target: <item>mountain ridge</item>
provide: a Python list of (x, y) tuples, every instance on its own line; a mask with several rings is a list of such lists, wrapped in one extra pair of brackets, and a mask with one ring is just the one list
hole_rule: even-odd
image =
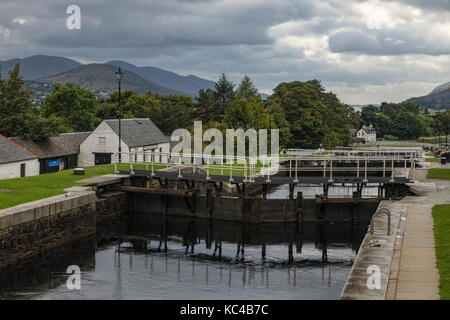
[(74, 60), (63, 57), (40, 55), (34, 55), (23, 59), (17, 58), (9, 59), (11, 60), (0, 61), (0, 64), (2, 72), (2, 79), (7, 78), (8, 72), (12, 70), (16, 64), (20, 63), (20, 73), (24, 80), (36, 80), (39, 78), (52, 76), (58, 73), (65, 72), (76, 68), (82, 66), (82, 64)]
[[(161, 94), (182, 94), (195, 97), (200, 89), (213, 88), (215, 83), (210, 80), (204, 79), (194, 75), (183, 76), (174, 72), (151, 66), (139, 67), (126, 61), (114, 60), (104, 63), (100, 63), (84, 64), (68, 58), (55, 56), (43, 55), (34, 55), (26, 58), (14, 58), (0, 62), (3, 80), (8, 77), (8, 72), (12, 70), (16, 64), (20, 63), (20, 73), (25, 82), (27, 87), (39, 91), (34, 97), (41, 99), (51, 91), (52, 84), (72, 82), (86, 88), (90, 87), (97, 91), (112, 92), (116, 90), (117, 85), (113, 85), (112, 81), (116, 80), (115, 76), (111, 79), (107, 81), (104, 75), (102, 81), (103, 85), (94, 83), (88, 79), (101, 78), (101, 76), (95, 73), (89, 75), (85, 73), (83, 78), (78, 78), (87, 65), (105, 65), (115, 67), (121, 67), (125, 72), (125, 78), (129, 73), (134, 85), (125, 84), (125, 88), (133, 89), (140, 93), (146, 90)], [(142, 83), (138, 84), (137, 77), (140, 77)], [(110, 86), (104, 86), (105, 82), (109, 82)], [(110, 70), (106, 73), (111, 76)], [(68, 75), (72, 72), (72, 76)]]
[[(40, 78), (33, 81), (50, 85), (72, 83), (82, 86), (80, 87), (91, 90), (98, 95), (102, 95), (106, 96), (117, 90), (118, 85), (115, 73), (116, 72), (116, 68), (110, 65), (104, 64), (86, 64), (74, 69), (67, 71), (48, 77)], [(149, 91), (163, 95), (170, 94), (182, 94), (181, 92), (160, 86), (141, 77), (131, 72), (126, 72), (121, 82), (123, 90), (132, 90), (139, 94), (145, 93)]]
[(188, 93), (193, 96), (197, 95), (200, 89), (214, 88), (215, 82), (192, 75), (183, 76), (173, 72), (156, 67), (149, 66), (139, 67), (133, 64), (119, 60), (112, 60), (105, 63), (116, 67), (120, 67), (124, 70), (127, 70), (133, 72), (138, 75), (147, 80), (172, 89), (183, 92)]
[(415, 97), (405, 100), (416, 103), (419, 107), (423, 109), (440, 110), (450, 110), (450, 82), (441, 85), (432, 90), (428, 95)]

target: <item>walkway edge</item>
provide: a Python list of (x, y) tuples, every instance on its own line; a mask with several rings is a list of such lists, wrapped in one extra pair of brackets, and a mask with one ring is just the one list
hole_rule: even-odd
[(374, 234), (369, 234), (369, 229), (363, 240), (349, 275), (342, 291), (340, 299), (347, 300), (384, 300), (386, 297), (397, 233), (400, 225), (401, 215), (404, 205), (396, 201), (385, 200), (380, 202), (378, 209), (383, 208), (389, 209), (391, 216), (391, 234), (387, 236), (387, 225), (388, 221), (387, 216), (383, 214), (378, 216), (374, 221), (375, 230)]

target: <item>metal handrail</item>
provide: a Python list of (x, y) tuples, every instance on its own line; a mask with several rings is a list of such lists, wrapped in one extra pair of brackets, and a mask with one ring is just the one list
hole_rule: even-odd
[(388, 208), (383, 207), (383, 208), (378, 209), (373, 215), (371, 218), (370, 225), (370, 234), (373, 234), (374, 232), (374, 220), (379, 214), (384, 213), (388, 216), (387, 235), (390, 235), (391, 216), (391, 214)]
[[(197, 154), (151, 151), (135, 151), (133, 152), (122, 152), (121, 163), (129, 163), (132, 175), (139, 164), (145, 165), (145, 170), (150, 170), (153, 177), (155, 170), (155, 166), (177, 167), (180, 179), (182, 175), (182, 168), (192, 168), (194, 174), (197, 169), (204, 169), (208, 178), (215, 172), (220, 172), (220, 175), (224, 175), (225, 171), (229, 171), (230, 181), (233, 182), (233, 173), (243, 174), (245, 182), (253, 182), (256, 177), (265, 176), (267, 181), (270, 182), (271, 176), (281, 172), (289, 172), (289, 177), (293, 177), (296, 183), (300, 181), (301, 173), (311, 171), (323, 172), (323, 178), (329, 178), (329, 182), (333, 183), (333, 172), (354, 171), (357, 178), (361, 177), (367, 182), (369, 172), (382, 171), (384, 178), (388, 172), (391, 176), (391, 181), (394, 181), (394, 164), (400, 164), (406, 168), (407, 163), (411, 162), (411, 169), (415, 170), (414, 160), (402, 159), (398, 157), (367, 157), (357, 156), (347, 157), (326, 155), (313, 157), (305, 156), (290, 156), (286, 157), (270, 156), (257, 156), (253, 157)], [(356, 162), (356, 166), (341, 167), (338, 163), (345, 163), (351, 161)], [(119, 155), (115, 153), (115, 172), (117, 172)], [(384, 164), (380, 167), (372, 167), (368, 165), (373, 162)]]

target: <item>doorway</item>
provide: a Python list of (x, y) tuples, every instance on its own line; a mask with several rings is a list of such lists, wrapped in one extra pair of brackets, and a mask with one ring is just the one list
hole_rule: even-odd
[(111, 164), (111, 154), (109, 153), (94, 153), (95, 157), (95, 165), (98, 165)]

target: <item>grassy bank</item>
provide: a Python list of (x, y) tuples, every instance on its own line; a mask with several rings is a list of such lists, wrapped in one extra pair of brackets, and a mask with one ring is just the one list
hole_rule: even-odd
[[(53, 173), (30, 177), (0, 180), (0, 210), (24, 203), (38, 200), (64, 193), (64, 189), (78, 185), (83, 185), (77, 181), (97, 176), (114, 173), (114, 165), (97, 166), (85, 168), (85, 176), (73, 175), (73, 169)], [(217, 174), (230, 175), (229, 164), (223, 164), (223, 169), (219, 169), (217, 166), (211, 165), (210, 174)], [(233, 165), (233, 175), (238, 176), (244, 176), (245, 171), (242, 164), (234, 164)], [(134, 164), (134, 170), (151, 170), (151, 165), (139, 164)], [(130, 164), (122, 164), (118, 166), (118, 171), (130, 171)], [(167, 167), (163, 165), (155, 165), (153, 170), (157, 170)], [(255, 166), (257, 172), (263, 165), (259, 161)], [(247, 168), (248, 174), (250, 174), (250, 170)]]
[(425, 162), (440, 162), (440, 159), (438, 158), (425, 158)]
[(450, 205), (437, 205), (433, 207), (434, 229), (437, 261), (440, 277), (440, 293), (441, 299), (450, 300)]
[(450, 180), (450, 169), (440, 168), (432, 168), (428, 170), (427, 177), (429, 179), (445, 179)]
[(101, 175), (114, 173), (114, 165), (105, 165), (88, 168), (85, 168), (85, 176), (74, 175), (72, 170), (66, 170), (54, 173), (28, 177), (3, 180), (0, 180), (0, 189), (3, 189), (0, 193), (0, 209), (6, 208), (20, 204), (45, 198), (65, 193), (63, 190), (72, 186), (81, 185), (77, 181), (88, 178)]
[[(105, 165), (85, 168), (85, 176), (73, 175), (73, 169), (61, 171), (54, 173), (28, 177), (3, 180), (0, 180), (0, 210), (24, 203), (38, 200), (64, 193), (64, 189), (81, 184), (77, 181), (97, 176), (114, 173), (114, 165)], [(129, 171), (129, 164), (120, 164), (118, 170)], [(134, 169), (145, 169), (145, 165), (137, 164)]]

